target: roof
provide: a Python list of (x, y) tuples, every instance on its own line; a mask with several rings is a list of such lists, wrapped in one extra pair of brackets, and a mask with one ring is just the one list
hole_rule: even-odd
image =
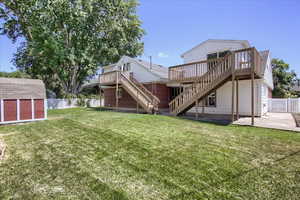
[(165, 67), (161, 65), (153, 64), (154, 63), (150, 64), (149, 62), (139, 59), (137, 59), (131, 58), (133, 59), (138, 63), (143, 66), (149, 71), (158, 76), (161, 78), (166, 79), (168, 78), (168, 68)]
[(265, 72), (265, 70), (267, 63), (270, 52), (269, 50), (265, 50), (263, 51), (259, 51), (260, 54), (262, 59), (262, 64), (263, 70), (261, 71)]
[(43, 82), (43, 81), (36, 79), (32, 79), (12, 78), (0, 78), (0, 99), (42, 99), (46, 98), (46, 93), (45, 86)]
[(250, 44), (248, 40), (232, 40), (216, 39), (209, 39), (197, 45), (191, 49), (182, 54), (181, 57), (182, 57), (188, 53), (199, 47), (204, 44), (208, 42), (222, 42), (237, 43), (242, 43), (246, 49), (247, 48), (250, 47)]

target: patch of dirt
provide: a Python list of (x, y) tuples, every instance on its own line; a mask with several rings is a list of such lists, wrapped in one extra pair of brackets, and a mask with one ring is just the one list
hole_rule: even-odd
[(5, 143), (1, 140), (0, 141), (0, 160), (3, 160), (4, 158), (5, 151), (6, 147)]

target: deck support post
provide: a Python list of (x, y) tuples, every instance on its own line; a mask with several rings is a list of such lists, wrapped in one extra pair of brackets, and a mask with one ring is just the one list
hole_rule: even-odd
[[(251, 69), (251, 125), (254, 126), (254, 63), (253, 61), (253, 65)], [(253, 53), (252, 55), (254, 55)]]
[(102, 107), (102, 95), (101, 86), (99, 84), (99, 97), (100, 103), (99, 101), (99, 106)]
[(238, 78), (236, 78), (236, 118), (238, 121), (239, 117), (239, 85)]
[(119, 73), (117, 70), (116, 77), (116, 92), (115, 97), (116, 95), (116, 110), (118, 110), (118, 106), (119, 102), (118, 103), (119, 93)]
[(136, 113), (140, 112), (139, 111), (139, 103), (138, 105), (139, 94), (137, 90), (137, 95), (136, 108)]
[(199, 100), (200, 99), (196, 100), (196, 119), (198, 120), (199, 115), (198, 111), (199, 107)]
[(252, 66), (251, 73), (251, 125), (254, 126), (254, 71)]
[(202, 102), (202, 114), (204, 114), (205, 108), (205, 99), (203, 98), (201, 102)]
[(231, 65), (232, 71), (232, 81), (231, 79), (232, 85), (232, 98), (231, 113), (232, 121), (233, 123), (235, 119), (234, 112), (234, 105), (235, 101), (234, 103), (235, 95), (235, 56), (233, 53), (232, 58), (232, 67)]

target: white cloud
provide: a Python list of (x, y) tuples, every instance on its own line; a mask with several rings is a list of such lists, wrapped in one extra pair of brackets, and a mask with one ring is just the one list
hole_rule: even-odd
[(159, 52), (158, 55), (158, 57), (163, 58), (167, 58), (169, 56), (167, 54), (163, 52)]

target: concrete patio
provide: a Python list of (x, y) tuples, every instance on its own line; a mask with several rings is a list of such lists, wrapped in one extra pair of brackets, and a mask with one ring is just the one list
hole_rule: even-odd
[[(255, 118), (255, 122), (254, 126), (259, 127), (269, 128), (285, 130), (296, 131), (300, 132), (300, 127), (296, 127), (296, 124), (294, 119), (291, 113), (267, 113), (266, 115), (259, 118)], [(243, 117), (233, 123), (233, 124), (240, 125), (251, 125), (251, 117)]]

